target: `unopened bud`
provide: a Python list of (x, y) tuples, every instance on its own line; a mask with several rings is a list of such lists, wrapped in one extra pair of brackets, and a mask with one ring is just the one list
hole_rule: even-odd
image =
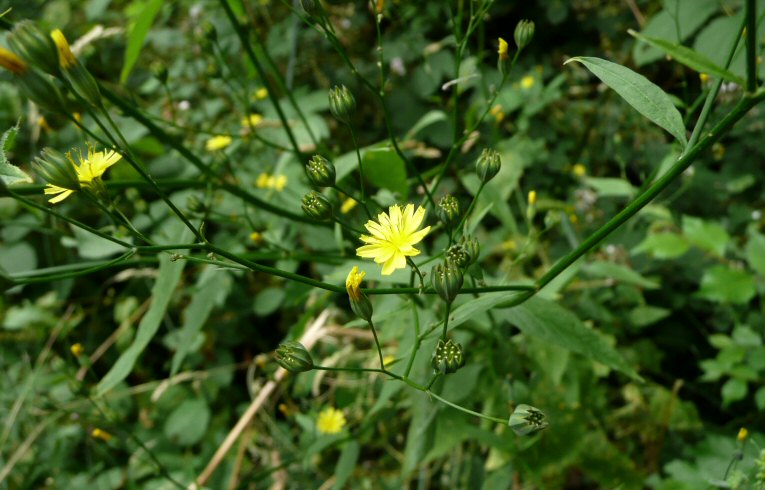
[(329, 102), (330, 110), (334, 117), (347, 124), (350, 122), (350, 117), (356, 109), (356, 103), (353, 94), (343, 85), (339, 86), (335, 86), (329, 90)]
[(517, 23), (514, 33), (514, 39), (519, 51), (528, 45), (531, 41), (534, 35), (535, 29), (535, 25), (533, 21), (523, 19)]
[(461, 345), (449, 338), (445, 343), (443, 339), (439, 339), (431, 360), (431, 365), (436, 373), (447, 374), (456, 372), (464, 363), (463, 353)]
[(501, 165), (501, 159), (499, 154), (496, 150), (489, 148), (485, 148), (482, 152), (476, 162), (476, 171), (478, 176), (483, 183), (487, 183), (499, 172)]
[(301, 343), (294, 341), (287, 341), (279, 345), (275, 352), (277, 363), (286, 370), (292, 373), (298, 373), (312, 370), (314, 366), (311, 355)]
[(310, 15), (314, 13), (316, 10), (317, 5), (315, 0), (300, 0), (300, 2), (301, 6), (306, 13)]
[(304, 196), (302, 200), (301, 206), (304, 212), (310, 217), (322, 221), (330, 220), (332, 217), (332, 207), (329, 201), (321, 194), (312, 190)]
[(310, 159), (306, 165), (306, 173), (311, 184), (319, 188), (326, 187), (332, 187), (335, 185), (336, 173), (334, 165), (325, 158), (317, 154)]
[(39, 176), (47, 183), (55, 186), (74, 191), (79, 191), (81, 187), (74, 165), (71, 160), (61, 153), (51, 148), (44, 148), (39, 156), (34, 159), (34, 167)]
[(61, 30), (57, 29), (51, 32), (51, 37), (57, 47), (59, 59), (59, 65), (64, 78), (68, 83), (74, 93), (87, 102), (96, 107), (102, 108), (102, 100), (98, 84), (95, 79), (90, 73), (77, 59), (72, 52), (68, 42)]
[(160, 83), (164, 85), (167, 83), (168, 75), (168, 71), (166, 65), (160, 61), (156, 60), (150, 64), (150, 68), (153, 75)]
[(54, 112), (62, 112), (65, 108), (65, 102), (63, 96), (54, 82), (49, 76), (36, 70), (29, 70), (18, 76), (16, 79), (23, 94), (27, 96), (30, 100), (42, 108)]
[(7, 38), (9, 44), (13, 50), (29, 63), (37, 67), (47, 73), (54, 75), (59, 73), (59, 69), (58, 54), (56, 46), (51, 38), (38, 28), (36, 24), (28, 19), (17, 23)]
[(544, 429), (548, 426), (544, 413), (532, 406), (524, 404), (518, 405), (509, 419), (508, 424), (513, 431), (519, 436), (528, 435)]
[(346, 282), (346, 289), (349, 297), (349, 301), (352, 309), (355, 314), (368, 322), (371, 322), (373, 310), (370, 301), (360, 288), (361, 283), (365, 274), (363, 271), (359, 272), (358, 267), (354, 266), (347, 277)]
[(455, 264), (446, 261), (433, 267), (431, 274), (432, 285), (437, 294), (447, 303), (451, 303), (456, 297), (463, 284), (463, 274), (459, 267)]
[(455, 244), (447, 249), (446, 254), (447, 261), (450, 262), (463, 269), (471, 263), (471, 257), (469, 253), (459, 244)]
[(440, 220), (446, 224), (450, 228), (459, 222), (460, 215), (459, 204), (456, 198), (449, 194), (447, 194), (440, 199), (436, 212)]
[(463, 236), (460, 240), (459, 244), (467, 253), (470, 256), (469, 265), (474, 263), (478, 260), (480, 252), (480, 246), (478, 241), (475, 237), (471, 236)]

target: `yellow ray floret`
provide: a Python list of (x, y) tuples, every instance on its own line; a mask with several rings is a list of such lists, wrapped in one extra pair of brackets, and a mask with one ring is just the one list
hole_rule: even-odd
[(68, 69), (77, 63), (76, 59), (65, 36), (61, 30), (57, 29), (51, 32), (51, 36), (57, 48), (59, 56), (59, 62), (62, 69)]
[(354, 266), (348, 275), (346, 281), (346, 289), (348, 294), (351, 299), (359, 300), (361, 297), (360, 285), (365, 275), (364, 271), (359, 272), (358, 266)]
[(341, 432), (346, 424), (346, 419), (343, 412), (333, 407), (326, 407), (319, 415), (316, 423), (316, 427), (320, 433), (327, 434), (335, 434)]
[[(80, 185), (84, 187), (88, 187), (92, 184), (94, 180), (99, 180), (107, 169), (119, 161), (123, 156), (113, 150), (103, 151), (95, 151), (95, 147), (89, 146), (87, 155), (84, 159), (81, 153), (78, 154), (79, 164), (74, 162), (71, 154), (67, 154), (69, 161), (74, 168)], [(74, 190), (65, 188), (52, 184), (48, 183), (44, 191), (45, 194), (54, 196), (48, 201), (55, 204), (62, 201), (72, 194)]]
[(367, 245), (359, 247), (356, 252), (358, 256), (365, 258), (372, 258), (377, 264), (383, 264), (382, 275), (390, 275), (394, 270), (406, 267), (406, 257), (419, 255), (420, 251), (413, 246), (418, 243), (430, 232), (430, 226), (419, 230), (425, 216), (425, 209), (420, 207), (415, 211), (413, 204), (408, 204), (403, 209), (397, 205), (390, 206), (388, 213), (379, 213), (377, 222), (370, 220), (364, 225), (371, 235), (363, 235), (359, 238)]

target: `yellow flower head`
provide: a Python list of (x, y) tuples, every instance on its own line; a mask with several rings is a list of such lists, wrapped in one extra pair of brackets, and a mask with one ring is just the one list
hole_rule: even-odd
[(274, 176), (273, 181), (269, 186), (279, 192), (281, 192), (287, 184), (288, 180), (285, 175), (277, 175), (279, 176)]
[(70, 348), (71, 353), (76, 357), (80, 357), (84, 352), (84, 348), (82, 344), (80, 343), (74, 343)]
[(342, 411), (338, 410), (333, 407), (328, 407), (321, 411), (316, 422), (316, 427), (319, 432), (325, 434), (335, 434), (340, 432), (346, 424), (346, 419)]
[(530, 75), (526, 75), (521, 79), (520, 84), (521, 88), (527, 90), (533, 87), (535, 83), (535, 79), (534, 76)]
[(346, 289), (348, 294), (351, 299), (356, 300), (360, 300), (362, 293), (360, 289), (360, 285), (365, 275), (364, 271), (359, 272), (358, 266), (354, 266), (347, 276), (346, 283)]
[(702, 85), (704, 85), (708, 82), (710, 77), (709, 76), (707, 73), (702, 73), (699, 73), (699, 78)]
[(748, 436), (748, 431), (746, 428), (742, 427), (739, 431), (737, 435), (737, 441), (740, 442), (744, 442)]
[(528, 205), (530, 206), (534, 206), (536, 202), (537, 196), (535, 189), (528, 192)]
[(579, 163), (576, 164), (572, 166), (572, 172), (575, 176), (579, 177), (583, 177), (585, 176), (587, 172), (586, 168), (583, 164)]
[(490, 113), (495, 119), (497, 123), (499, 123), (503, 121), (505, 117), (502, 107), (500, 104), (496, 104), (490, 109)]
[[(117, 163), (123, 156), (113, 150), (103, 151), (95, 151), (95, 147), (89, 146), (86, 158), (83, 158), (82, 152), (78, 152), (79, 163), (75, 163), (70, 153), (67, 154), (67, 158), (74, 168), (79, 182), (81, 186), (86, 187), (97, 186), (102, 176), (108, 168)], [(48, 183), (44, 191), (45, 194), (55, 196), (48, 200), (51, 203), (57, 203), (62, 201), (76, 191)]]
[(425, 209), (419, 206), (415, 213), (414, 204), (407, 204), (404, 209), (396, 205), (390, 206), (389, 213), (379, 213), (377, 222), (370, 220), (364, 225), (371, 235), (363, 235), (359, 238), (367, 244), (356, 249), (357, 255), (364, 258), (372, 258), (377, 264), (383, 264), (382, 275), (390, 275), (394, 270), (406, 267), (406, 257), (419, 255), (420, 251), (413, 246), (421, 241), (430, 232), (430, 226), (418, 231), (425, 217)]
[(262, 242), (263, 238), (261, 233), (257, 231), (254, 231), (250, 233), (249, 237), (250, 241), (254, 243), (254, 244), (258, 244)]
[(77, 61), (66, 38), (61, 30), (57, 29), (51, 32), (51, 36), (58, 50), (59, 56), (59, 63), (61, 67), (66, 70), (75, 65)]
[(341, 205), (340, 210), (342, 214), (346, 214), (356, 207), (357, 206), (357, 202), (355, 199), (351, 198), (346, 198)]
[(0, 47), (0, 66), (10, 71), (15, 74), (22, 74), (26, 72), (28, 68), (27, 64), (12, 52)]
[(94, 428), (91, 433), (92, 437), (96, 439), (100, 439), (106, 442), (110, 441), (112, 439), (112, 435), (109, 433), (99, 428)]
[(255, 95), (256, 99), (260, 100), (265, 99), (268, 95), (268, 90), (265, 88), (259, 88), (255, 93)]
[(268, 188), (269, 184), (269, 179), (270, 177), (268, 173), (260, 173), (256, 181), (256, 187), (261, 188), (261, 189)]
[(499, 58), (502, 62), (503, 61), (508, 59), (508, 44), (504, 39), (500, 37), (499, 40), (499, 48), (498, 50)]
[(247, 128), (252, 127), (256, 127), (261, 123), (263, 119), (262, 115), (254, 113), (242, 119), (241, 125)]
[(205, 147), (207, 151), (216, 151), (225, 148), (231, 144), (232, 140), (231, 136), (223, 135), (219, 135), (211, 138), (207, 140)]

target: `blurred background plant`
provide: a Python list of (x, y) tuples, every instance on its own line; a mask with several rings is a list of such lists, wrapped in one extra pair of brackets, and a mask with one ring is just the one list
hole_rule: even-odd
[[(573, 55), (604, 58), (639, 71), (666, 92), (691, 132), (709, 93), (719, 91), (706, 130), (737, 109), (753, 66), (761, 80), (764, 63), (747, 64), (749, 38), (742, 38), (723, 74), (698, 69), (724, 67), (749, 5), (757, 6), (755, 48), (762, 45), (765, 1), (703, 0), (493, 2), (187, 1), (26, 1), (6, 12), (2, 46), (15, 49), (9, 30), (31, 18), (43, 32), (62, 29), (79, 64), (49, 81), (66, 99), (49, 101), (55, 91), (32, 92), (9, 70), (0, 74), (0, 128), (10, 128), (0, 146), (0, 283), (7, 292), (1, 297), (0, 488), (184, 488), (195, 482), (209, 488), (657, 488), (765, 488), (765, 457), (761, 451), (765, 408), (765, 320), (760, 299), (765, 288), (762, 107), (755, 106), (656, 199), (587, 254), (553, 277), (534, 298), (515, 308), (491, 308), (525, 293), (472, 293), (483, 288), (540, 283), (559, 259), (582, 243), (684, 155), (684, 131), (674, 141), (576, 62), (563, 66)], [(377, 265), (356, 257), (357, 237), (369, 216), (407, 202), (429, 206), (425, 225), (433, 227), (416, 260), (426, 275), (466, 228), (481, 247), (459, 277), (463, 294), (418, 294), (449, 289), (401, 269), (386, 277)], [(124, 154), (103, 178), (108, 204), (83, 192), (52, 206), (43, 201), (43, 182), (32, 163), (44, 147), (87, 152), (86, 141)], [(349, 303), (342, 284), (354, 265), (367, 272), (362, 286), (375, 310), (368, 319)], [(300, 209), (314, 186), (326, 187), (307, 206), (332, 208), (331, 220), (319, 224)], [(279, 370), (272, 353), (285, 338), (304, 342), (276, 356), (298, 375)], [(385, 371), (433, 385), (427, 395), (378, 371)], [(77, 72), (80, 63), (101, 85), (97, 96)], [(449, 364), (430, 359), (438, 344), (441, 353), (460, 351)], [(457, 410), (440, 400), (488, 415), (488, 420)], [(521, 18), (536, 23), (530, 43), (527, 23), (514, 32)], [(509, 44), (507, 60), (501, 56), (499, 37)], [(498, 171), (487, 169), (495, 157), (503, 162)]]

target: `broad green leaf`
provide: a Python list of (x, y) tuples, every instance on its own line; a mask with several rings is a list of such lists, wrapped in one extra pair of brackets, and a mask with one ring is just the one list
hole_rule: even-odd
[(139, 324), (135, 339), (128, 349), (120, 356), (112, 367), (97, 385), (96, 391), (98, 396), (102, 396), (124, 380), (132, 371), (139, 357), (156, 334), (172, 297), (174, 291), (180, 280), (186, 261), (182, 260), (171, 261), (169, 256), (160, 254), (159, 274), (152, 290), (152, 303)]
[(759, 411), (765, 411), (765, 386), (763, 386), (759, 388), (755, 394), (755, 403)]
[(210, 409), (204, 399), (198, 398), (183, 401), (168, 417), (164, 426), (164, 434), (172, 442), (181, 446), (190, 446), (200, 441), (207, 430), (211, 416)]
[(140, 12), (135, 18), (132, 26), (129, 30), (124, 62), (120, 77), (120, 82), (124, 83), (137, 60), (148, 32), (156, 16), (159, 12), (164, 2), (163, 0), (149, 0), (143, 7)]
[(215, 304), (225, 297), (231, 285), (231, 278), (227, 272), (209, 267), (201, 275), (188, 307), (184, 312), (182, 325), (178, 333), (178, 347), (172, 359), (171, 368), (171, 376), (175, 375), (181, 367), (183, 361), (195, 339), (209, 317)]
[(716, 223), (710, 222), (706, 222), (700, 218), (688, 216), (683, 216), (682, 222), (683, 234), (691, 243), (720, 257), (724, 256), (725, 250), (730, 238), (727, 232), (723, 227)]
[(747, 396), (748, 388), (747, 382), (736, 378), (732, 378), (724, 383), (721, 392), (723, 399), (723, 406), (727, 406), (731, 403), (742, 399)]
[(642, 275), (626, 266), (611, 262), (598, 261), (586, 264), (582, 268), (585, 273), (594, 277), (605, 278), (610, 278), (625, 284), (629, 284), (648, 289), (655, 289), (659, 287), (658, 282), (643, 277)]
[(408, 194), (407, 175), (404, 161), (392, 150), (385, 148), (378, 148), (367, 151), (362, 158), (364, 175), (367, 181), (373, 184), (375, 187), (388, 189), (393, 192), (398, 192), (402, 198)]
[(335, 481), (332, 487), (333, 490), (341, 490), (345, 487), (355, 468), (360, 452), (360, 446), (358, 442), (354, 440), (350, 440), (344, 445), (335, 468), (335, 474), (334, 472)]
[(701, 281), (701, 285), (698, 295), (704, 298), (713, 301), (725, 303), (747, 303), (755, 296), (756, 291), (753, 277), (747, 272), (742, 270), (732, 269), (722, 265), (717, 265), (708, 269), (704, 274)]
[(746, 245), (746, 254), (748, 263), (750, 267), (762, 276), (765, 276), (765, 235), (757, 233), (752, 233)]
[(689, 250), (689, 245), (686, 239), (682, 236), (672, 233), (658, 233), (647, 236), (639, 245), (632, 249), (631, 254), (637, 254), (643, 252), (648, 253), (658, 259), (671, 259), (679, 257), (685, 254)]
[(259, 292), (255, 298), (254, 305), (254, 310), (257, 315), (262, 317), (270, 314), (277, 310), (282, 303), (285, 297), (285, 290), (282, 288), (266, 288)]
[(584, 65), (603, 82), (618, 93), (623, 99), (644, 116), (673, 135), (684, 147), (687, 143), (685, 129), (681, 115), (672, 102), (671, 98), (659, 87), (643, 76), (621, 65), (602, 59), (591, 57), (574, 57), (564, 63), (576, 61)]
[(407, 133), (407, 138), (412, 138), (416, 136), (418, 132), (429, 126), (438, 122), (449, 120), (445, 112), (440, 110), (433, 110), (424, 114)]
[(6, 155), (13, 147), (19, 127), (17, 122), (17, 124), (5, 131), (0, 139), (0, 185), (8, 186), (19, 183), (32, 183), (33, 179), (18, 167), (10, 163)]
[(637, 189), (624, 179), (614, 178), (605, 178), (589, 177), (584, 179), (585, 183), (594, 189), (600, 197), (623, 197), (630, 198), (634, 196), (637, 190)]
[(743, 86), (744, 80), (733, 73), (718, 65), (704, 55), (682, 45), (670, 42), (666, 40), (643, 35), (635, 31), (630, 29), (629, 34), (665, 52), (678, 62), (698, 72), (737, 83)]
[(668, 316), (671, 314), (671, 310), (663, 308), (647, 305), (642, 306), (638, 306), (631, 311), (628, 316), (630, 323), (637, 328), (642, 328), (651, 325)]

